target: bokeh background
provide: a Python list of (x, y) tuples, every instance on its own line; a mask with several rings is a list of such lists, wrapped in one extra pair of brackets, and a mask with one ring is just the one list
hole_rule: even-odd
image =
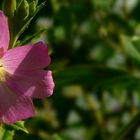
[[(140, 140), (140, 115), (135, 116), (140, 111), (140, 51), (140, 0), (47, 0), (46, 4), (43, 9), (39, 12), (30, 25), (28, 29), (21, 37), (21, 40), (46, 27), (47, 31), (43, 33), (31, 42), (37, 42), (37, 40), (42, 40), (48, 44), (49, 48), (49, 52), (52, 59), (51, 65), (46, 69), (51, 69), (53, 72), (55, 84), (55, 90), (53, 96), (42, 100), (33, 100), (36, 107), (36, 116), (27, 120), (25, 124), (29, 131), (29, 135), (23, 132), (17, 131), (14, 140), (112, 140), (117, 140), (122, 138), (122, 140)], [(40, 4), (43, 0), (39, 0)]]

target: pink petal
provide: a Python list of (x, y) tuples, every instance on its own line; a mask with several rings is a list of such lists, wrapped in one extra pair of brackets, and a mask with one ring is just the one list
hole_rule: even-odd
[(9, 33), (8, 22), (6, 16), (2, 13), (4, 12), (0, 11), (0, 58), (1, 56), (2, 47), (3, 49), (3, 53), (7, 51), (9, 44), (10, 36), (9, 38)]
[(48, 54), (48, 49), (46, 45), (44, 43), (40, 42), (38, 43), (37, 43), (32, 46), (30, 45), (17, 47), (13, 49), (8, 50), (3, 57), (2, 62), (5, 69), (7, 71), (12, 74), (17, 73), (21, 71), (29, 71), (36, 70), (44, 68), (49, 65), (50, 61), (50, 58)]
[(21, 93), (27, 96), (31, 96), (33, 98), (42, 98), (50, 96), (53, 94), (54, 86), (54, 84), (52, 76), (52, 72), (51, 71), (39, 70), (41, 71), (24, 72), (19, 73), (21, 74), (15, 75), (11, 78), (13, 79), (9, 78), (8, 83), (10, 87), (14, 87), (14, 89), (20, 91), (20, 93)]
[(30, 98), (25, 96), (22, 96), (18, 94), (12, 89), (7, 86), (6, 83), (1, 83), (0, 86), (0, 100), (1, 98), (0, 105), (0, 118), (3, 118), (6, 123), (9, 124), (13, 123), (19, 120), (25, 119), (34, 115), (34, 110), (32, 102)]

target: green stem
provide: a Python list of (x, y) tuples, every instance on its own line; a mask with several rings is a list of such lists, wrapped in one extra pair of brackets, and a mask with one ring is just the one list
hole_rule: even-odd
[(10, 32), (10, 43), (9, 48), (14, 48), (18, 39), (18, 35), (15, 34), (15, 30), (14, 21), (14, 17), (10, 18), (9, 16), (8, 20)]

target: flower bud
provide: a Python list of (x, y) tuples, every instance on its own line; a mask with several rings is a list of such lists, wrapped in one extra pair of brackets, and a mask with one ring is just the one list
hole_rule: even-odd
[(6, 15), (10, 17), (13, 17), (14, 15), (14, 13), (16, 9), (16, 0), (3, 0), (3, 10), (5, 14)]
[(36, 10), (36, 2), (34, 1), (32, 1), (29, 6), (29, 15), (33, 15)]
[(18, 8), (16, 12), (18, 18), (23, 19), (23, 20), (27, 18), (29, 15), (29, 5), (27, 1), (28, 0), (22, 0), (22, 1)]
[(35, 0), (36, 7), (38, 4), (38, 0)]

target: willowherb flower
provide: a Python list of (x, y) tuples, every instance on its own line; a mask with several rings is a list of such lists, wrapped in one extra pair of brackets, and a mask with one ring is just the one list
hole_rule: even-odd
[(29, 45), (21, 46), (11, 49), (8, 50), (9, 42), (10, 38), (9, 35), (9, 31), (7, 19), (3, 13), (4, 12), (0, 11), (0, 122), (4, 121), (8, 124), (14, 123), (15, 122), (19, 120), (25, 119), (34, 115), (35, 112), (34, 109), (32, 101), (33, 98), (44, 98), (49, 96), (53, 94), (54, 84), (51, 71), (47, 71), (42, 69), (49, 65), (50, 61), (50, 58), (48, 54), (48, 49), (46, 45), (44, 43), (40, 42), (33, 45)]

